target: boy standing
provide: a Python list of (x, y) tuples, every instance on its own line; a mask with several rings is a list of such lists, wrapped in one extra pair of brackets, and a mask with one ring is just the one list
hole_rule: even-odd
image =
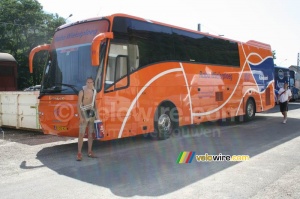
[(80, 161), (82, 160), (82, 154), (81, 152), (83, 143), (83, 139), (86, 129), (87, 126), (88, 128), (88, 157), (94, 158), (96, 157), (92, 151), (92, 147), (93, 141), (92, 133), (94, 133), (94, 128), (95, 112), (93, 116), (89, 116), (86, 114), (86, 110), (91, 111), (95, 110), (94, 103), (94, 97), (95, 92), (94, 87), (94, 82), (93, 80), (90, 76), (86, 81), (86, 85), (83, 90), (82, 89), (79, 93), (77, 107), (78, 105), (78, 111), (80, 119), (79, 131), (78, 142), (78, 149), (77, 160)]
[(287, 119), (288, 103), (292, 96), (290, 89), (288, 88), (288, 84), (286, 81), (283, 88), (280, 88), (279, 92), (278, 93), (278, 97), (277, 99), (279, 100), (280, 110), (283, 116), (284, 116), (283, 123), (286, 124)]

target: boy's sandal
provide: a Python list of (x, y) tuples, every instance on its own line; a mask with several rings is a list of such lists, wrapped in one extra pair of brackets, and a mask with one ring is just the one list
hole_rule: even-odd
[(92, 151), (88, 153), (88, 157), (92, 158), (96, 158), (96, 157)]
[(77, 154), (77, 159), (75, 160), (80, 161), (82, 160), (82, 154), (80, 153)]

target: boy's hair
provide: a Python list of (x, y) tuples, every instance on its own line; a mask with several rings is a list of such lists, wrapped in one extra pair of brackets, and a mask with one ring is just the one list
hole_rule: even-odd
[(92, 76), (88, 77), (87, 76), (86, 81), (90, 79), (91, 80), (92, 80), (94, 84), (94, 81), (92, 77), (90, 77)]

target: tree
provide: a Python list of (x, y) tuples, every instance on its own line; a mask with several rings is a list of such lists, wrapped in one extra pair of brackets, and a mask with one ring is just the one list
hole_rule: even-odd
[(272, 51), (273, 57), (274, 61), (276, 58), (276, 51), (274, 50)]
[(48, 14), (43, 11), (43, 8), (37, 0), (1, 0), (0, 3), (0, 44), (0, 52), (4, 52), (12, 54), (18, 62), (18, 86), (20, 90), (31, 85), (40, 84), (42, 76), (43, 67), (45, 64), (47, 57), (40, 53), (37, 54), (34, 60), (34, 65), (36, 66), (32, 75), (29, 73), (28, 58), (30, 51), (35, 46), (46, 43), (51, 43), (51, 40), (57, 27), (65, 23), (65, 19), (57, 15), (59, 14)]

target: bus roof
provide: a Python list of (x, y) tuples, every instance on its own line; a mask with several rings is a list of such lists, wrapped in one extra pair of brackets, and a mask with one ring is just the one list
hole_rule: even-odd
[(0, 61), (7, 61), (16, 62), (15, 58), (10, 54), (6, 53), (0, 53)]
[(289, 69), (290, 68), (281, 66), (275, 65), (273, 66), (276, 68), (277, 68), (289, 70)]
[(160, 22), (153, 20), (143, 18), (126, 14), (122, 13), (117, 13), (107, 16), (98, 17), (90, 18), (74, 22), (67, 24), (62, 25), (55, 30), (57, 31), (66, 27), (78, 24), (87, 22), (92, 21), (98, 20), (111, 18), (118, 17), (125, 17), (143, 21), (145, 21), (156, 24), (173, 28), (180, 29), (185, 31), (197, 33), (208, 36), (230, 41), (240, 43), (245, 43), (245, 44), (254, 46), (260, 48), (271, 50), (271, 46), (268, 44), (267, 44), (253, 40), (250, 40), (246, 42), (242, 42), (232, 39), (227, 38), (223, 36), (215, 35), (204, 32), (193, 30), (181, 27)]
[(126, 14), (121, 13), (117, 13), (107, 16), (97, 17), (89, 18), (82, 20), (74, 22), (67, 24), (62, 25), (55, 30), (57, 31), (63, 29), (67, 27), (82, 23), (98, 20), (111, 18), (118, 17), (125, 17), (138, 20), (145, 21), (156, 24), (173, 28), (184, 30), (189, 32), (200, 33), (208, 36), (220, 38), (226, 40), (228, 40), (238, 42), (238, 41), (221, 36), (214, 35), (207, 33), (189, 29), (173, 25), (160, 22), (153, 20), (143, 18)]

